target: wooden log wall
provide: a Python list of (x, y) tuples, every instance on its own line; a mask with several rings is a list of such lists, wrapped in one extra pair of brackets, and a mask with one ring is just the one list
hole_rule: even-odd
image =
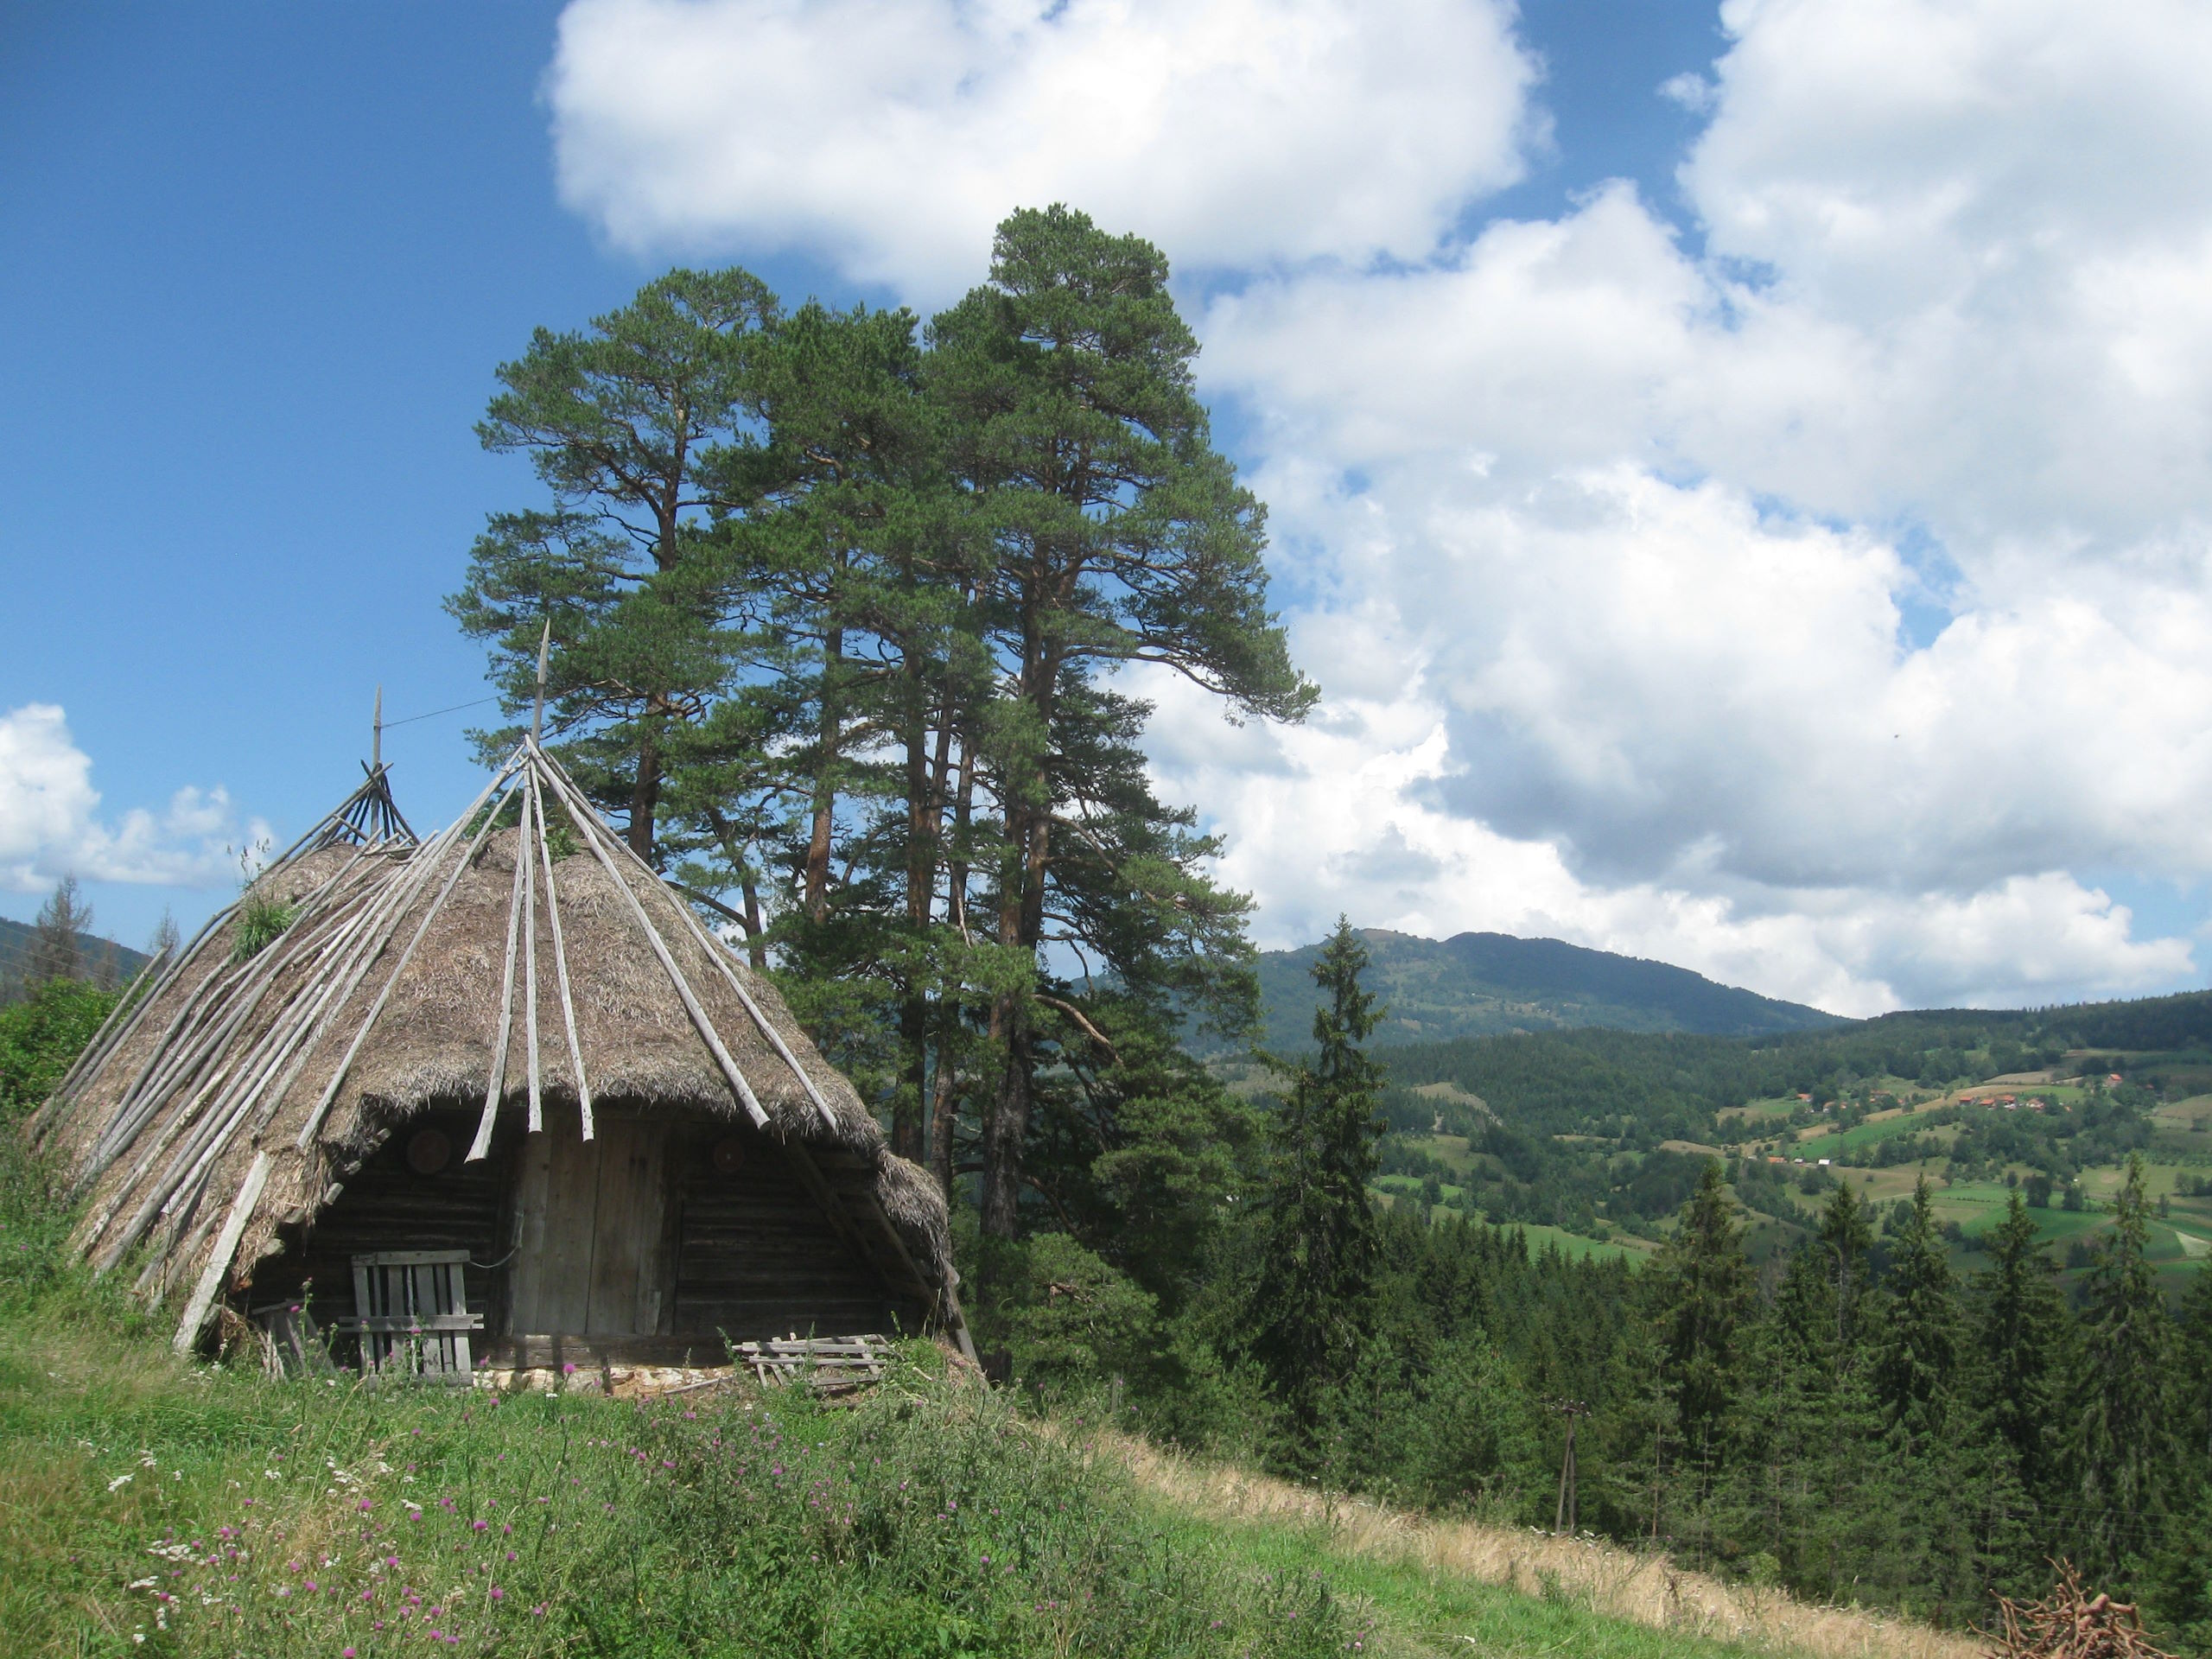
[[(403, 1249), (465, 1249), (471, 1259), (465, 1275), (469, 1308), (487, 1313), (487, 1328), (493, 1325), (503, 1297), (505, 1270), (476, 1265), (495, 1263), (506, 1254), (506, 1211), (512, 1184), (510, 1161), (499, 1148), (479, 1163), (466, 1163), (461, 1157), (474, 1127), (474, 1115), (463, 1109), (430, 1111), (407, 1122), (344, 1185), (340, 1198), (303, 1230), (285, 1230), (286, 1250), (262, 1264), (246, 1299), (251, 1309), (303, 1299), (317, 1325), (327, 1331), (335, 1321), (356, 1317), (351, 1259), (356, 1255)], [(451, 1153), (447, 1166), (435, 1175), (419, 1174), (406, 1161), (410, 1141), (424, 1128), (444, 1133)], [(338, 1356), (350, 1363), (356, 1356), (347, 1343)]]
[[(829, 1220), (776, 1143), (747, 1126), (695, 1118), (669, 1122), (664, 1154), (666, 1211), (656, 1227), (675, 1292), (651, 1334), (620, 1337), (514, 1330), (508, 1314), (518, 1266), (517, 1192), (527, 1135), (519, 1112), (502, 1111), (488, 1158), (471, 1164), (461, 1158), (476, 1127), (475, 1109), (435, 1109), (408, 1122), (346, 1183), (340, 1198), (306, 1228), (287, 1230), (285, 1252), (263, 1263), (246, 1300), (257, 1310), (304, 1299), (319, 1326), (353, 1317), (353, 1255), (398, 1249), (466, 1249), (468, 1307), (486, 1316), (480, 1364), (721, 1363), (728, 1342), (920, 1331), (929, 1311), (918, 1300), (887, 1290), (883, 1276)], [(817, 1152), (826, 1179), (855, 1222), (867, 1211), (873, 1166), (854, 1156)], [(444, 1169), (427, 1176), (409, 1166), (408, 1144), (423, 1128), (443, 1132), (453, 1151)], [(734, 1136), (744, 1147), (741, 1166), (733, 1172), (717, 1166), (714, 1149)], [(607, 1118), (647, 1116), (630, 1103), (607, 1102)], [(575, 1125), (555, 1117), (547, 1133), (575, 1135)], [(350, 1343), (336, 1350), (341, 1361), (354, 1359)], [(645, 1231), (630, 1217), (623, 1230)]]
[(887, 1332), (893, 1326), (881, 1281), (830, 1224), (772, 1141), (747, 1135), (744, 1166), (730, 1175), (715, 1169), (711, 1154), (716, 1135), (693, 1138), (676, 1172), (681, 1211), (674, 1329), (686, 1334), (726, 1333), (730, 1341)]

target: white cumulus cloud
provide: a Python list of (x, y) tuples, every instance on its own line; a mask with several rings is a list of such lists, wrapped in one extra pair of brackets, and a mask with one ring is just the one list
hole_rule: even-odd
[(257, 817), (244, 826), (224, 789), (180, 788), (160, 812), (133, 808), (111, 823), (97, 816), (101, 797), (91, 784), (92, 759), (75, 745), (61, 707), (33, 702), (0, 715), (0, 887), (21, 893), (41, 892), (66, 875), (89, 880), (194, 887), (214, 886), (237, 874), (236, 851), (268, 840), (270, 827)]
[(1343, 0), (578, 0), (563, 13), (549, 85), (563, 196), (624, 246), (747, 251), (796, 247), (832, 260), (851, 275), (942, 302), (979, 277), (992, 227), (1013, 207), (1070, 201), (1109, 226), (1148, 235), (1185, 264), (1240, 265), (1319, 257), (1425, 257), (1465, 201), (1517, 178), (1532, 62), (1511, 39), (1511, 8), (1491, 0), (1411, 0), (1382, 10)]

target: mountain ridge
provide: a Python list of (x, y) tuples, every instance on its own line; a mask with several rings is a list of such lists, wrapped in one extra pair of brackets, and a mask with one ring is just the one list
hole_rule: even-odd
[[(1848, 1024), (1840, 1016), (1716, 982), (1672, 964), (1570, 944), (1561, 940), (1470, 931), (1440, 941), (1382, 929), (1361, 929), (1371, 962), (1364, 985), (1384, 1006), (1385, 1017), (1373, 1040), (1379, 1047), (1437, 1041), (1459, 1037), (1596, 1027), (1638, 1032), (1751, 1037)], [(1285, 1052), (1311, 1046), (1311, 1019), (1320, 998), (1309, 976), (1319, 943), (1294, 950), (1262, 952), (1259, 960), (1265, 1048)]]
[[(111, 969), (115, 983), (124, 983), (132, 977), (150, 960), (145, 954), (108, 938), (87, 934), (79, 937), (80, 958), (88, 976), (101, 977)], [(29, 960), (37, 930), (34, 925), (0, 917), (0, 987), (13, 986)]]

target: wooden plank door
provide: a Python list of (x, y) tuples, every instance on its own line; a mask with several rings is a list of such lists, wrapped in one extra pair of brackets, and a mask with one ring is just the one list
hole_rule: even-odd
[(667, 1190), (665, 1176), (666, 1124), (658, 1120), (613, 1119), (599, 1127), (597, 1207), (588, 1312), (583, 1331), (591, 1335), (649, 1335), (658, 1332), (667, 1278), (663, 1245)]
[(592, 1143), (554, 1130), (529, 1137), (518, 1163), (517, 1198), (518, 1234), (509, 1328), (517, 1334), (650, 1335), (660, 1330), (672, 1271), (665, 1246), (667, 1125), (654, 1120), (602, 1116)]

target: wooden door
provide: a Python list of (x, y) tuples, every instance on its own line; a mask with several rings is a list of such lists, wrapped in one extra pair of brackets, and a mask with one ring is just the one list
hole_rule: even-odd
[(658, 1120), (601, 1116), (592, 1143), (555, 1128), (527, 1138), (519, 1162), (517, 1194), (517, 1251), (512, 1266), (510, 1331), (517, 1335), (556, 1334), (614, 1337), (651, 1335), (663, 1331), (669, 1297), (667, 1124)]

